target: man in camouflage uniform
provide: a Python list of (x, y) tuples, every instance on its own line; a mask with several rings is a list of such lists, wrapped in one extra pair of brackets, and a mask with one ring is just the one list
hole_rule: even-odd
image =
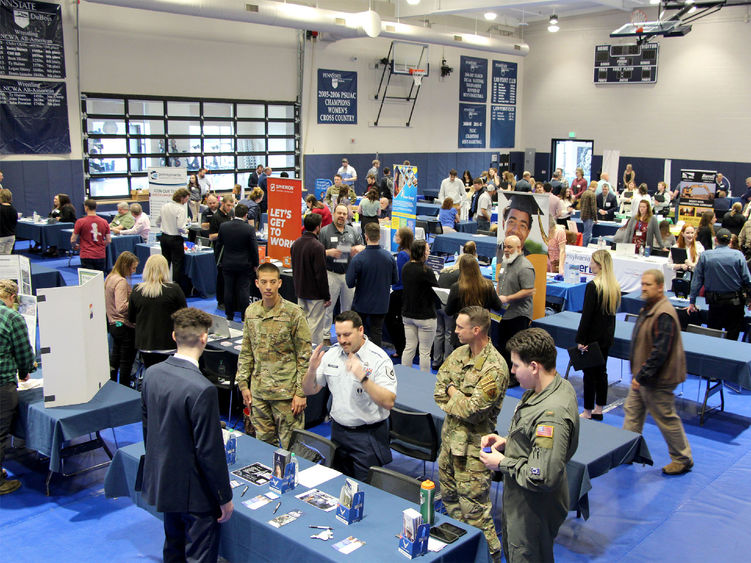
[(306, 399), (302, 389), (302, 380), (307, 370), (312, 350), (311, 335), (303, 310), (297, 305), (283, 299), (278, 293), (282, 283), (278, 267), (270, 263), (265, 263), (258, 267), (256, 282), (263, 299), (250, 305), (245, 313), (242, 347), (238, 361), (237, 382), (245, 404), (251, 411), (251, 421), (256, 430), (257, 438), (275, 446), (289, 447), (292, 429), (303, 429)]
[(438, 372), (434, 395), (437, 405), (447, 413), (442, 430), (441, 449), (438, 461), (442, 500), (450, 516), (484, 530), (492, 559), (500, 561), (501, 547), (492, 518), (492, 506), (489, 498), (491, 474), (479, 459), (481, 437), (494, 431), (508, 382), (508, 371), (506, 363), (488, 337), (490, 318), (488, 310), (474, 306), (462, 309), (457, 316), (456, 332), (463, 346), (456, 349), (443, 364)]

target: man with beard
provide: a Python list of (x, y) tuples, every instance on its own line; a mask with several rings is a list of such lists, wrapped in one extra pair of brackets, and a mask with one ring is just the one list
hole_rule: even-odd
[[(531, 322), (533, 311), (533, 301), (535, 278), (534, 266), (522, 253), (522, 247), (521, 240), (515, 234), (505, 237), (503, 248), (502, 271), (498, 280), (498, 295), (505, 308), (498, 328), (498, 341), (494, 343), (506, 360), (507, 365), (511, 365), (510, 353), (505, 349), (508, 341), (517, 333), (528, 328)], [(510, 385), (518, 385), (512, 376)]]

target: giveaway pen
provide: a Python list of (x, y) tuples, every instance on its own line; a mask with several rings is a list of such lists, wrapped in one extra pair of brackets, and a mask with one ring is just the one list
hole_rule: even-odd
[(281, 505), (282, 504), (281, 501), (279, 501), (274, 510), (272, 514), (276, 514), (277, 511)]
[(313, 525), (309, 525), (309, 528), (318, 529), (324, 529), (331, 530), (334, 528), (327, 526), (321, 526)]
[(243, 490), (241, 494), (241, 497), (243, 497), (246, 493), (248, 490), (249, 486), (247, 485), (246, 485)]

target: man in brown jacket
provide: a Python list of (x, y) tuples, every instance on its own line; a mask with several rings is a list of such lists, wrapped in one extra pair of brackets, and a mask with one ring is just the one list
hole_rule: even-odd
[(648, 411), (654, 418), (668, 446), (671, 463), (662, 468), (663, 474), (678, 475), (689, 471), (693, 466), (691, 450), (680, 418), (675, 409), (674, 388), (686, 379), (686, 363), (678, 318), (675, 310), (664, 293), (664, 277), (661, 271), (651, 269), (644, 272), (641, 279), (642, 297), (646, 302), (639, 315), (632, 334), (631, 362), (632, 376), (631, 387), (624, 406), (625, 415), (623, 428), (640, 434)]
[(586, 248), (592, 237), (593, 226), (597, 219), (597, 214), (596, 191), (598, 184), (596, 181), (592, 181), (587, 190), (585, 190), (581, 197), (580, 202), (581, 219), (583, 224), (583, 236), (582, 245)]

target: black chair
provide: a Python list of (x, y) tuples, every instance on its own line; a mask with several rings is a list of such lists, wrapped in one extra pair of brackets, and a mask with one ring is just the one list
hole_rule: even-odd
[(290, 441), (289, 450), (297, 455), (314, 463), (319, 463), (327, 467), (332, 467), (337, 447), (335, 443), (330, 440), (312, 432), (306, 430), (294, 429)]
[(228, 350), (221, 350), (205, 349), (200, 359), (199, 366), (204, 376), (212, 382), (218, 390), (229, 391), (229, 405), (227, 423), (231, 426), (233, 400), (237, 370), (238, 355)]
[[(706, 387), (702, 407), (700, 413), (700, 425), (703, 425), (705, 417), (712, 412), (717, 410), (724, 411), (724, 399), (723, 380), (719, 378), (707, 377), (701, 377), (706, 380)], [(721, 338), (726, 338), (727, 331), (691, 324), (687, 326), (686, 332)], [(707, 409), (707, 404), (708, 398), (719, 392), (720, 396), (720, 405)], [(697, 402), (699, 399), (700, 389), (697, 393)]]
[(418, 504), (420, 503), (420, 490), (422, 481), (413, 477), (405, 475), (396, 471), (376, 466), (369, 467), (368, 482), (370, 485), (395, 495), (408, 501)]
[(437, 220), (431, 220), (426, 223), (428, 227), (427, 232), (433, 235), (438, 235), (443, 234), (443, 228), (441, 223)]
[(167, 359), (174, 354), (177, 350), (137, 350), (135, 361), (135, 377), (133, 378), (135, 389), (140, 391), (145, 370), (149, 367), (157, 363), (159, 363)]
[(484, 230), (478, 229), (476, 234), (492, 236), (496, 236), (497, 234), (498, 233), (488, 230)]
[[(390, 428), (389, 432), (390, 440), (390, 448), (404, 455), (418, 459), (423, 461), (423, 476), (426, 476), (426, 461), (436, 462), (439, 445), (438, 436), (432, 415), (428, 413), (407, 411), (395, 407), (390, 410)], [(431, 477), (434, 473), (432, 468)]]

